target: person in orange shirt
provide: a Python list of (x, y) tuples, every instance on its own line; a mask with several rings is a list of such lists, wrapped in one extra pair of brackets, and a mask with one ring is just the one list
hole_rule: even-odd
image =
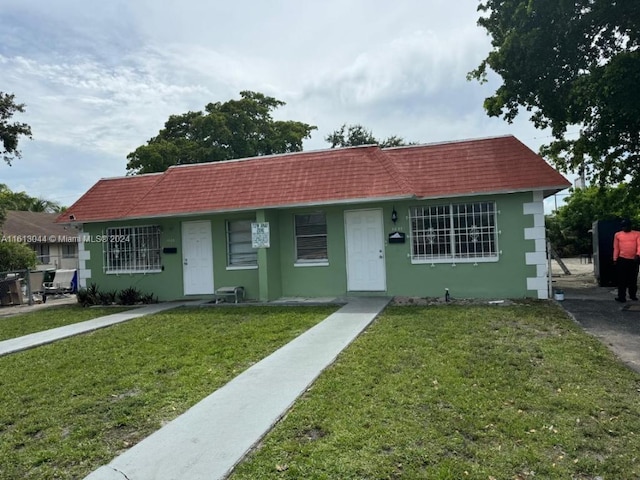
[(639, 271), (640, 249), (640, 232), (631, 229), (631, 222), (627, 219), (622, 219), (621, 224), (622, 230), (617, 232), (614, 236), (613, 247), (613, 260), (616, 270), (618, 290), (618, 294), (615, 300), (619, 302), (626, 302), (626, 294), (627, 290), (631, 300), (637, 301), (637, 280)]

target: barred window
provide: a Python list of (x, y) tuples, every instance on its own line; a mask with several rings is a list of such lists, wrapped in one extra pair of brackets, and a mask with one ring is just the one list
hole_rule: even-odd
[(412, 247), (411, 258), (415, 261), (486, 260), (496, 260), (498, 256), (497, 245), (496, 210), (494, 202), (479, 202), (468, 204), (456, 204), (422, 207), (413, 207), (410, 211), (412, 235)]
[(160, 227), (156, 226), (137, 226), (135, 227), (120, 227), (108, 228), (103, 238), (104, 264), (105, 273), (156, 272), (161, 271)]
[(324, 213), (314, 213), (312, 214), (295, 215), (296, 262), (301, 263), (311, 263), (326, 262), (328, 259), (327, 246), (327, 230), (326, 217)]
[(251, 226), (252, 220), (235, 220), (233, 221), (227, 221), (226, 225), (227, 231), (227, 265), (232, 267), (253, 266), (257, 266), (257, 249), (252, 248), (252, 235)]

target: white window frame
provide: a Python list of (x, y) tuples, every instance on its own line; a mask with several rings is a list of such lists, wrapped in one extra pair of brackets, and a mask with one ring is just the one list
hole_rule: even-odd
[(162, 271), (161, 246), (160, 238), (161, 228), (156, 225), (145, 225), (141, 226), (124, 226), (107, 228), (104, 232), (101, 239), (103, 246), (103, 268), (105, 273), (110, 274), (141, 273), (157, 273)]
[[(251, 224), (256, 220), (248, 219), (240, 219), (236, 220), (226, 220), (226, 227), (227, 259), (227, 270), (231, 270), (254, 269), (258, 268), (258, 250), (252, 247), (252, 235)], [(244, 261), (238, 259), (240, 257), (245, 257)]]
[(410, 207), (411, 236), (410, 249), (411, 262), (415, 264), (428, 263), (468, 263), (495, 262), (499, 259), (497, 215), (496, 202), (482, 201), (476, 202), (453, 204), (455, 203)]
[[(328, 241), (326, 212), (308, 212), (310, 213), (296, 214), (294, 216), (295, 259), (295, 266), (324, 266), (328, 265)], [(307, 246), (302, 246), (307, 242), (320, 241), (319, 250), (324, 250), (325, 253), (323, 257), (309, 257), (301, 254), (299, 248), (310, 248)], [(304, 218), (308, 219), (322, 217), (324, 223), (301, 223)], [(304, 227), (311, 227), (310, 231), (304, 232)], [(314, 226), (321, 227), (314, 232)]]

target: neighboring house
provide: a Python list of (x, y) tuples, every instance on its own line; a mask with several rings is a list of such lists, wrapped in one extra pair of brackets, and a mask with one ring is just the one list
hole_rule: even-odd
[(60, 223), (81, 227), (85, 239), (80, 245), (80, 286), (95, 283), (106, 291), (134, 286), (163, 300), (212, 296), (218, 287), (243, 286), (249, 299), (270, 300), (282, 297), (315, 297), (359, 295), (442, 297), (448, 287), (453, 298), (548, 298), (547, 267), (543, 199), (571, 185), (567, 180), (515, 137), (503, 137), (384, 149), (368, 146), (268, 156), (220, 162), (170, 167), (165, 173), (102, 179), (57, 219)]
[(51, 213), (24, 211), (6, 211), (6, 221), (0, 227), (0, 241), (7, 241), (25, 243), (31, 247), (37, 254), (37, 270), (60, 269), (78, 269), (78, 241), (77, 230), (68, 226), (56, 223), (57, 213)]

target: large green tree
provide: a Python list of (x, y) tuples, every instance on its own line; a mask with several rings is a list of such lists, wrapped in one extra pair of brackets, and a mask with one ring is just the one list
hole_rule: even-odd
[(608, 220), (622, 218), (630, 218), (635, 226), (640, 220), (640, 198), (625, 183), (614, 187), (605, 187), (591, 186), (586, 188), (572, 189), (563, 206), (559, 207), (552, 215), (546, 217), (546, 223), (548, 238), (561, 256), (571, 256), (592, 253), (592, 235), (591, 231), (594, 220)]
[(160, 172), (173, 165), (199, 163), (282, 153), (301, 151), (303, 140), (310, 137), (311, 133), (317, 127), (296, 121), (277, 121), (272, 118), (272, 112), (286, 103), (258, 92), (242, 91), (239, 100), (230, 100), (224, 103), (209, 103), (203, 111), (170, 116), (162, 130), (145, 145), (139, 147), (128, 155), (127, 174), (138, 174)]
[(341, 127), (325, 137), (325, 141), (331, 144), (331, 148), (376, 144), (382, 147), (393, 147), (407, 145), (407, 143), (402, 137), (392, 136), (385, 139), (376, 139), (371, 131), (359, 124), (350, 125), (344, 124)]
[(640, 188), (640, 173), (637, 168), (640, 157), (640, 96), (637, 89), (640, 84), (640, 0), (482, 0), (478, 8), (482, 13), (478, 23), (485, 28), (491, 38), (493, 49), (477, 68), (468, 76), (485, 82), (489, 68), (502, 77), (502, 83), (493, 95), (485, 100), (484, 107), (489, 116), (500, 116), (510, 123), (523, 109), (531, 113), (530, 119), (538, 129), (550, 128), (554, 140), (541, 148), (541, 153), (551, 158), (559, 169), (565, 172), (584, 170), (586, 177), (603, 185), (619, 183), (630, 175), (630, 187)]
[(7, 94), (0, 91), (0, 154), (5, 162), (9, 165), (14, 158), (21, 158), (21, 153), (17, 146), (21, 136), (31, 138), (31, 127), (25, 123), (19, 122), (10, 122), (15, 113), (25, 111), (24, 104), (19, 104), (15, 102), (15, 96), (12, 94)]

